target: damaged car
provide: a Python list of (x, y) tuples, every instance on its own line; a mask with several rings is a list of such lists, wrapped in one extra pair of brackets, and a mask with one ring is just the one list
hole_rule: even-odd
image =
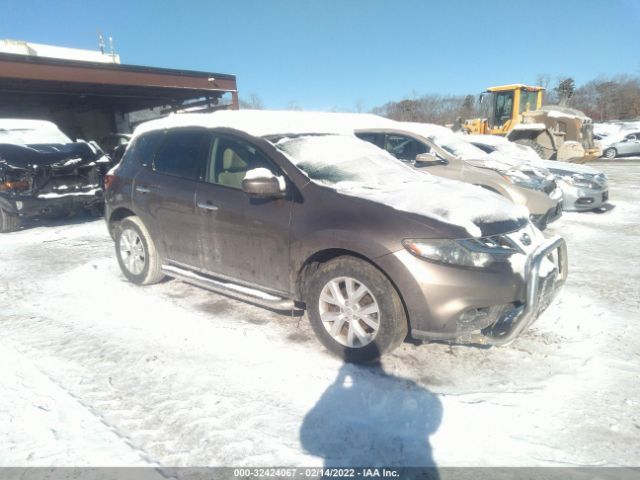
[(111, 161), (95, 143), (74, 142), (61, 131), (51, 122), (40, 120), (10, 119), (0, 119), (0, 233), (12, 232), (20, 228), (22, 218), (27, 217), (68, 214), (84, 209), (100, 211), (103, 203), (102, 186), (104, 175), (111, 165)]
[(499, 346), (509, 344), (537, 319), (554, 298), (567, 277), (566, 242), (560, 237), (547, 238), (529, 221), (527, 209), (479, 187), (422, 173), (350, 133), (335, 133), (335, 126), (310, 112), (223, 111), (209, 114), (180, 114), (139, 125), (121, 162), (105, 178), (105, 217), (122, 274), (137, 285), (155, 284), (167, 276), (258, 305), (281, 311), (306, 310), (312, 327), (321, 343), (331, 352), (349, 361), (369, 361), (393, 350), (409, 336), (421, 340), (438, 340)]
[(503, 137), (492, 135), (472, 135), (464, 137), (475, 146), (490, 154), (498, 152), (510, 157), (519, 159), (532, 165), (546, 168), (555, 178), (556, 182), (562, 191), (563, 201), (563, 210), (568, 211), (588, 211), (605, 208), (609, 199), (608, 178), (605, 173), (592, 167), (581, 164), (541, 159), (531, 147), (511, 142)]

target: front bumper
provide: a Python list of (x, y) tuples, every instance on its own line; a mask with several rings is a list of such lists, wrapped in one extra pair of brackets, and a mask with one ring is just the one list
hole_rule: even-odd
[(103, 191), (99, 188), (92, 188), (92, 189), (64, 194), (42, 194), (34, 196), (24, 195), (0, 195), (0, 207), (11, 213), (17, 214), (23, 216), (33, 216), (62, 211), (71, 211), (81, 208), (86, 208), (101, 204), (103, 201)]
[[(443, 340), (461, 343), (505, 344), (511, 341), (533, 321), (553, 299), (567, 277), (567, 259), (565, 242), (558, 237), (544, 242), (538, 247), (521, 256), (519, 266), (509, 262), (496, 264), (487, 269), (468, 269), (429, 262), (414, 256), (405, 250), (377, 259), (378, 265), (387, 273), (398, 288), (407, 310), (412, 337), (423, 340)], [(540, 266), (550, 255), (554, 258), (552, 271), (540, 277)], [(484, 314), (468, 323), (467, 315)], [(513, 233), (520, 236), (523, 231)]]
[[(482, 332), (471, 337), (470, 342), (500, 346), (506, 345), (514, 341), (526, 328), (532, 324), (554, 299), (565, 282), (568, 274), (568, 262), (566, 244), (562, 237), (554, 237), (538, 247), (528, 259), (525, 269), (525, 275), (527, 279), (525, 290), (525, 301), (523, 305), (517, 306), (515, 310), (508, 312), (494, 324), (482, 330)], [(556, 267), (551, 274), (541, 280), (540, 273), (542, 262), (552, 257)]]
[(597, 189), (581, 188), (572, 186), (565, 182), (558, 182), (562, 188), (564, 201), (564, 211), (587, 211), (603, 207), (608, 202), (609, 194), (607, 186)]

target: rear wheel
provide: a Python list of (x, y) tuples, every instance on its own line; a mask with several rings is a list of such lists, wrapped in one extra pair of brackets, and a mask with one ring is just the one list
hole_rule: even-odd
[(611, 160), (616, 158), (617, 154), (617, 150), (614, 148), (609, 148), (604, 151), (603, 156), (604, 157), (607, 159)]
[(121, 221), (116, 231), (115, 242), (117, 259), (123, 274), (132, 282), (141, 285), (147, 285), (157, 283), (164, 278), (161, 268), (161, 260), (147, 229), (138, 216), (130, 216)]
[(315, 333), (326, 348), (347, 361), (364, 362), (375, 360), (385, 353), (390, 352), (403, 342), (408, 332), (407, 318), (400, 298), (394, 287), (384, 274), (366, 261), (343, 255), (320, 265), (309, 280), (306, 298), (308, 316)]
[(7, 233), (19, 230), (21, 224), (20, 217), (16, 214), (8, 212), (0, 208), (0, 233)]

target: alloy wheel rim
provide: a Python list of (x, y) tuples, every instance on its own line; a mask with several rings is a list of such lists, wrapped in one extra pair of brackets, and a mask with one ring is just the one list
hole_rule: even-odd
[(138, 233), (131, 229), (126, 229), (121, 233), (119, 245), (122, 262), (125, 267), (131, 274), (136, 275), (141, 274), (144, 268), (146, 260), (146, 254), (142, 240), (138, 234)]
[(338, 277), (329, 281), (322, 289), (319, 300), (319, 311), (322, 324), (332, 338), (342, 345), (351, 348), (361, 348), (370, 344), (377, 336), (380, 326), (380, 311), (378, 303), (375, 297), (368, 287), (361, 282), (351, 277)]

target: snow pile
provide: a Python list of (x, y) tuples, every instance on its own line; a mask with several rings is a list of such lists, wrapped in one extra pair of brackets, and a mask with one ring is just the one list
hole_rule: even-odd
[(362, 198), (384, 204), (401, 211), (414, 213), (463, 227), (471, 236), (481, 236), (481, 230), (477, 225), (484, 222), (516, 220), (529, 217), (526, 208), (514, 206), (503, 198), (475, 186), (435, 177), (429, 174), (417, 171), (400, 162), (388, 153), (368, 143), (349, 136), (305, 136), (292, 139), (283, 139), (275, 145), (288, 154), (292, 161), (316, 183), (328, 186), (343, 194)]
[(512, 128), (512, 131), (523, 130), (544, 130), (546, 129), (546, 125), (542, 123), (519, 123)]

